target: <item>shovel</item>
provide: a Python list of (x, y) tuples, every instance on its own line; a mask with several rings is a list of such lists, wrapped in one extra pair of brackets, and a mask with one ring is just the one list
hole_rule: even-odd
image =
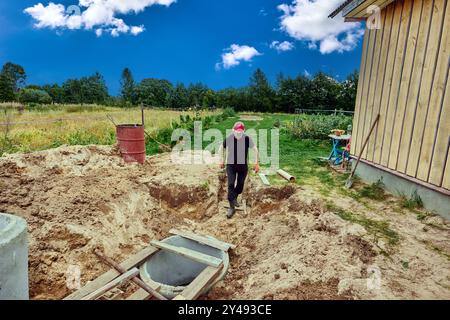
[(347, 180), (345, 185), (347, 189), (350, 189), (352, 187), (353, 183), (353, 178), (355, 174), (356, 170), (361, 159), (363, 153), (368, 143), (370, 137), (376, 125), (379, 120), (380, 116), (380, 114), (378, 114), (372, 125), (370, 130), (365, 140), (361, 150), (358, 157), (357, 161), (351, 173), (351, 174)]

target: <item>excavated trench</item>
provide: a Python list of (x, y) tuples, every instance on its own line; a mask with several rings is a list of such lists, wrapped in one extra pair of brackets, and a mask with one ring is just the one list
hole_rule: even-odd
[[(237, 245), (229, 254), (230, 267), (225, 277), (207, 293), (205, 299), (348, 299), (356, 297), (371, 298), (449, 297), (449, 291), (435, 283), (445, 283), (449, 268), (448, 261), (435, 250), (428, 249), (425, 243), (448, 244), (448, 229), (434, 229), (424, 234), (423, 225), (417, 218), (404, 215), (396, 221), (397, 213), (387, 209), (390, 204), (376, 210), (387, 213), (380, 219), (390, 219), (390, 227), (401, 234), (401, 241), (407, 241), (408, 245), (399, 244), (387, 261), (380, 252), (380, 241), (368, 233), (361, 225), (346, 221), (327, 209), (318, 193), (290, 184), (274, 187), (264, 187), (254, 175), (249, 177), (242, 198), (247, 204), (247, 213), (239, 211), (233, 219), (226, 219), (227, 177), (214, 166), (173, 166), (168, 155), (148, 158), (144, 165), (125, 165), (112, 147), (89, 146), (85, 147), (64, 147), (23, 155), (11, 155), (0, 158), (0, 211), (24, 218), (28, 223), (30, 299), (61, 299), (73, 291), (66, 286), (66, 271), (71, 267), (80, 267), (82, 285), (100, 275), (109, 268), (99, 262), (92, 250), (99, 249), (116, 261), (122, 261), (148, 245), (151, 240), (161, 240), (170, 236), (169, 229), (183, 229), (213, 237)], [(172, 287), (182, 287), (198, 274), (198, 266), (193, 265), (182, 269), (189, 271), (174, 278), (151, 266), (148, 271), (158, 281)], [(368, 268), (376, 264), (383, 272), (384, 290), (377, 293), (367, 291)], [(404, 280), (404, 269), (399, 261), (408, 261), (417, 278), (414, 283)], [(366, 210), (353, 202), (352, 215)], [(164, 257), (154, 256), (159, 265), (169, 265)], [(121, 288), (125, 297), (134, 289), (126, 286)], [(175, 267), (179, 261), (169, 264)]]

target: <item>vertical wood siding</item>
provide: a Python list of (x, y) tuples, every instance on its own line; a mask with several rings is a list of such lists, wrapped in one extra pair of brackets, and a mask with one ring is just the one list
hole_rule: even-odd
[(449, 79), (450, 53), (450, 9), (447, 0), (396, 0), (381, 11), (381, 29), (366, 30), (364, 38), (363, 49), (360, 71), (360, 81), (356, 98), (352, 151), (352, 155), (359, 155), (363, 142), (377, 113), (381, 116), (364, 152), (362, 158), (369, 161), (445, 189), (450, 189), (450, 83)]

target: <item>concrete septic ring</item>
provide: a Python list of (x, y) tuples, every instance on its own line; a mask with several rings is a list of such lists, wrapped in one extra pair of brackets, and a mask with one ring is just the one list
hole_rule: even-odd
[[(159, 292), (168, 299), (173, 299), (183, 291), (189, 283), (190, 283), (205, 269), (206, 265), (180, 255), (162, 250), (160, 250), (150, 257), (140, 268), (140, 275), (143, 281), (152, 287), (160, 286)], [(160, 241), (164, 243), (197, 251), (223, 260), (223, 267), (221, 272), (217, 277), (210, 285), (206, 287), (202, 294), (206, 293), (218, 282), (223, 279), (229, 268), (229, 256), (227, 252), (205, 245), (199, 243), (195, 241), (178, 236), (173, 236)]]
[(27, 224), (25, 220), (16, 216), (0, 213), (0, 300), (29, 300), (28, 275), (28, 254), (27, 231)]

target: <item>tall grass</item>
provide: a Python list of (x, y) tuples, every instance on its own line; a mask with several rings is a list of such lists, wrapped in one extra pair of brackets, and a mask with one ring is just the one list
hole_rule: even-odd
[[(115, 143), (115, 126), (107, 119), (106, 115), (110, 114), (117, 124), (125, 123), (130, 124), (141, 123), (141, 112), (139, 108), (125, 109), (94, 105), (69, 105), (52, 108), (33, 110), (27, 109), (20, 111), (16, 106), (9, 104), (0, 104), (0, 108), (4, 108), (0, 114), (0, 156), (4, 153), (29, 152), (67, 145), (103, 144), (108, 145)], [(178, 120), (181, 115), (193, 117), (199, 113), (158, 110), (145, 110), (145, 119), (146, 129), (150, 134), (154, 134), (161, 129), (170, 127), (172, 122)], [(214, 114), (218, 112), (201, 111), (200, 116), (206, 116)], [(9, 120), (10, 126), (5, 125)]]

